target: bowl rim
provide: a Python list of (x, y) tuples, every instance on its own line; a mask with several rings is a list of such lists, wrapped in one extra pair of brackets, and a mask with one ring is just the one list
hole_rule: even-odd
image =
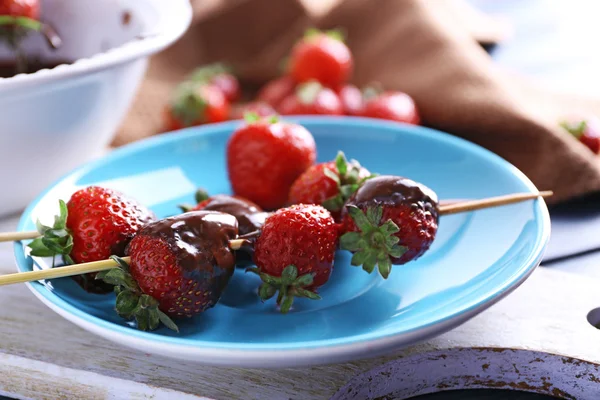
[(78, 59), (70, 64), (62, 64), (55, 67), (42, 69), (33, 73), (15, 75), (11, 77), (0, 78), (0, 91), (16, 88), (37, 85), (60, 79), (64, 79), (86, 74), (105, 69), (150, 55), (158, 52), (170, 45), (182, 36), (190, 26), (193, 14), (191, 3), (187, 0), (140, 0), (131, 3), (139, 9), (152, 6), (157, 12), (160, 21), (157, 25), (163, 28), (159, 31), (142, 33), (142, 37), (132, 39), (120, 45), (103, 52), (96, 53), (92, 56)]
[[(236, 344), (207, 342), (184, 338), (157, 335), (152, 332), (144, 332), (110, 322), (86, 313), (54, 293), (49, 292), (40, 282), (27, 282), (27, 286), (37, 298), (62, 317), (87, 330), (101, 336), (138, 350), (174, 358), (197, 362), (205, 365), (274, 368), (308, 366), (350, 361), (359, 358), (367, 358), (382, 354), (391, 349), (407, 346), (441, 334), (465, 322), (499, 301), (520, 286), (540, 264), (549, 241), (551, 226), (548, 208), (544, 199), (536, 199), (534, 203), (537, 224), (534, 250), (526, 256), (520, 268), (512, 273), (494, 292), (485, 294), (478, 301), (472, 300), (443, 319), (400, 333), (389, 333), (375, 338), (368, 334), (362, 334), (345, 341), (339, 338), (317, 340), (301, 343), (278, 344), (276, 348), (267, 344), (241, 343)], [(430, 128), (360, 117), (289, 116), (286, 120), (299, 123), (337, 124), (342, 125), (353, 124), (369, 128), (399, 128), (434, 137), (438, 140), (481, 156), (488, 162), (495, 164), (509, 172), (531, 192), (539, 191), (535, 185), (516, 167), (496, 154), (476, 144), (456, 136)], [(83, 165), (58, 179), (31, 202), (23, 213), (18, 225), (18, 231), (25, 231), (32, 211), (56, 185), (69, 177), (87, 172), (119, 156), (124, 156), (144, 149), (179, 140), (233, 130), (243, 122), (239, 120), (212, 124), (201, 127), (193, 127), (152, 137), (124, 146), (97, 160)], [(24, 245), (20, 242), (14, 242), (14, 252), (18, 271), (23, 272), (31, 261), (23, 252)]]

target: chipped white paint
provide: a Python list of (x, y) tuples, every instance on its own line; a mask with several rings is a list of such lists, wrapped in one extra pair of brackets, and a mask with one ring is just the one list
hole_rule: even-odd
[[(465, 359), (456, 358), (458, 365), (465, 360), (472, 360), (477, 352), (460, 353), (457, 349), (474, 347), (485, 348), (495, 347), (539, 351), (582, 359), (580, 364), (551, 369), (557, 373), (550, 383), (566, 393), (578, 393), (567, 388), (587, 384), (584, 377), (600, 364), (600, 332), (587, 322), (588, 311), (600, 306), (599, 280), (547, 269), (540, 268), (515, 292), (477, 317), (448, 333), (423, 343), (384, 357), (341, 364), (308, 368), (277, 370), (224, 368), (209, 368), (133, 351), (92, 335), (59, 317), (43, 305), (22, 285), (7, 286), (0, 290), (0, 338), (0, 391), (13, 397), (45, 399), (64, 398), (94, 398), (81, 396), (84, 385), (88, 393), (99, 396), (116, 382), (121, 391), (113, 392), (115, 397), (98, 397), (145, 399), (153, 388), (161, 395), (171, 390), (198, 396), (189, 398), (208, 398), (217, 400), (254, 399), (286, 400), (290, 399), (315, 400), (330, 399), (340, 388), (360, 390), (374, 368), (385, 368), (420, 359), (424, 364), (423, 370), (443, 374), (444, 369), (434, 368), (435, 362), (426, 358), (442, 354), (449, 356), (465, 354)], [(490, 352), (486, 357), (490, 359), (489, 375), (513, 370), (511, 360), (518, 359), (518, 364), (525, 363), (529, 356), (511, 352), (499, 353)], [(11, 245), (1, 244), (0, 249), (0, 273), (15, 272)], [(395, 378), (385, 381), (399, 396), (410, 392), (402, 392), (408, 372), (397, 368)], [(447, 385), (478, 387), (473, 380), (451, 380), (451, 375), (447, 375)], [(0, 231), (14, 229), (15, 221), (0, 225)], [(509, 381), (517, 381), (523, 374), (509, 375)], [(5, 359), (16, 363), (4, 368)], [(539, 373), (529, 373), (529, 383)], [(187, 398), (178, 393), (169, 399)], [(471, 363), (479, 366), (482, 376), (484, 363)], [(39, 378), (33, 385), (28, 379), (35, 376)], [(71, 385), (69, 379), (74, 379), (81, 384)], [(594, 397), (577, 397), (584, 400), (600, 398)], [(22, 374), (9, 374), (20, 369)]]

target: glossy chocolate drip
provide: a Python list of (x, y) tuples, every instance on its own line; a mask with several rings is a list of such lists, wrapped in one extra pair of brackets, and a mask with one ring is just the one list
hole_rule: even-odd
[(229, 240), (236, 238), (238, 233), (238, 224), (236, 218), (232, 215), (218, 212), (201, 210), (190, 212), (151, 223), (142, 228), (138, 234), (163, 238), (177, 258), (178, 265), (183, 269), (185, 278), (195, 280), (215, 289), (211, 305), (215, 303), (232, 275), (235, 267), (235, 258), (233, 252), (229, 247)]
[(426, 210), (431, 212), (437, 220), (438, 216), (438, 199), (436, 193), (426, 186), (404, 177), (386, 175), (382, 175), (367, 180), (351, 198), (348, 203), (359, 207), (363, 204), (374, 202), (382, 204), (414, 204), (422, 202)]
[(208, 203), (203, 208), (203, 210), (217, 211), (233, 215), (238, 220), (239, 226), (239, 231), (240, 235), (244, 235), (256, 231), (260, 229), (269, 213), (265, 212), (257, 205), (251, 201), (236, 197), (225, 195), (217, 195), (211, 197)]

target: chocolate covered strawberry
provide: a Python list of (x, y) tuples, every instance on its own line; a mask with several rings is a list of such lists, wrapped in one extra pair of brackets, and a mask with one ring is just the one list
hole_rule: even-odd
[(116, 309), (119, 315), (127, 319), (135, 319), (140, 330), (154, 330), (161, 322), (171, 329), (178, 330), (171, 318), (194, 316), (214, 306), (221, 296), (235, 268), (235, 257), (229, 246), (229, 241), (236, 238), (238, 233), (237, 220), (231, 215), (217, 212), (203, 211), (194, 211), (150, 223), (138, 232), (128, 245), (127, 252), (130, 257), (129, 265), (123, 261), (118, 262), (121, 267), (98, 273), (97, 279), (101, 279), (116, 286)]
[(347, 202), (342, 214), (346, 232), (340, 239), (341, 248), (353, 252), (352, 265), (361, 266), (370, 274), (376, 266), (383, 277), (387, 278), (393, 265), (400, 265), (417, 259), (427, 251), (434, 240), (438, 226), (438, 202), (436, 194), (426, 186), (406, 178), (388, 175), (375, 177), (366, 181)]
[(300, 125), (278, 120), (274, 118), (259, 118), (255, 116), (248, 116), (247, 122), (235, 131), (229, 139), (227, 147), (227, 165), (230, 182), (235, 194), (245, 198), (257, 204), (262, 208), (268, 210), (276, 209), (285, 205), (287, 201), (290, 188), (294, 181), (308, 168), (313, 165), (316, 158), (316, 145), (313, 137), (310, 132)]
[[(154, 214), (143, 205), (119, 192), (111, 189), (95, 186), (90, 186), (75, 192), (67, 203), (60, 201), (60, 213), (55, 219), (54, 225), (50, 227), (38, 223), (38, 229), (43, 236), (35, 240), (29, 244), (32, 255), (46, 257), (62, 255), (68, 263), (81, 263), (104, 260), (113, 255), (123, 256), (126, 246), (137, 231), (146, 224), (156, 219)], [(112, 287), (94, 280), (95, 273), (72, 277), (87, 291), (98, 293), (106, 293), (112, 291)]]
[(222, 212), (233, 215), (238, 220), (240, 236), (256, 232), (260, 230), (268, 214), (263, 211), (261, 207), (251, 201), (239, 196), (233, 196), (221, 194), (210, 196), (202, 190), (198, 190), (195, 197), (197, 204), (193, 206), (186, 205), (180, 206), (184, 212), (201, 210)]
[(320, 298), (314, 291), (328, 281), (332, 271), (335, 252), (338, 240), (338, 229), (330, 213), (321, 206), (313, 205), (295, 205), (277, 211), (267, 218), (255, 245), (255, 262), (257, 267), (247, 270), (258, 274), (263, 282), (259, 290), (259, 295), (263, 301), (269, 299), (278, 293), (277, 300), (281, 312), (286, 313), (290, 310), (295, 297), (304, 297), (315, 300)]
[(290, 204), (317, 204), (321, 205), (331, 212), (336, 220), (342, 208), (348, 199), (360, 186), (363, 182), (373, 176), (369, 171), (364, 168), (355, 160), (348, 161), (343, 153), (339, 152), (335, 160), (328, 162), (317, 164), (309, 168), (299, 177), (295, 181), (290, 190), (289, 201)]

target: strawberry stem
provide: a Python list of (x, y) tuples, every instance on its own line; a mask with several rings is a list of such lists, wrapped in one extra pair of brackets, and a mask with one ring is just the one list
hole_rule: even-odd
[(102, 271), (97, 274), (95, 278), (115, 286), (115, 292), (117, 295), (115, 308), (119, 316), (128, 320), (135, 320), (138, 329), (144, 331), (157, 329), (161, 322), (168, 328), (177, 332), (179, 331), (177, 325), (163, 312), (158, 308), (159, 302), (151, 296), (143, 293), (129, 271), (129, 265), (121, 258), (113, 255), (110, 258), (118, 264), (118, 268)]
[(399, 239), (395, 234), (401, 230), (393, 221), (388, 220), (381, 224), (383, 212), (382, 206), (368, 207), (366, 214), (360, 209), (353, 205), (348, 205), (347, 210), (359, 230), (358, 232), (348, 232), (341, 236), (340, 241), (340, 248), (354, 253), (351, 261), (351, 265), (356, 266), (361, 266), (368, 273), (372, 273), (377, 265), (379, 272), (384, 279), (387, 279), (391, 271), (392, 265), (392, 257), (397, 258), (402, 256), (408, 249), (398, 244)]
[(37, 231), (40, 233), (41, 237), (35, 239), (28, 245), (31, 256), (44, 257), (54, 257), (57, 255), (62, 255), (66, 263), (70, 264), (74, 263), (70, 256), (73, 246), (73, 238), (70, 231), (66, 225), (68, 214), (68, 209), (66, 204), (63, 200), (59, 200), (59, 214), (55, 216), (53, 226), (49, 226), (43, 225), (38, 219), (36, 222)]
[(298, 276), (297, 266), (289, 265), (284, 268), (280, 277), (275, 277), (260, 271), (260, 269), (255, 267), (247, 268), (245, 272), (251, 272), (257, 274), (263, 282), (259, 288), (258, 294), (263, 302), (271, 298), (278, 292), (276, 303), (280, 308), (280, 312), (284, 314), (288, 313), (291, 308), (295, 297), (303, 297), (318, 301), (321, 297), (316, 293), (304, 288), (313, 285), (314, 273)]
[(341, 210), (346, 202), (360, 187), (365, 181), (378, 175), (376, 174), (369, 174), (367, 177), (361, 178), (361, 172), (365, 173), (369, 173), (366, 169), (362, 168), (359, 162), (355, 160), (348, 161), (342, 151), (339, 151), (336, 157), (335, 162), (337, 173), (331, 169), (325, 168), (323, 172), (328, 177), (336, 183), (338, 188), (338, 194), (323, 201), (322, 206), (331, 212), (336, 212)]

